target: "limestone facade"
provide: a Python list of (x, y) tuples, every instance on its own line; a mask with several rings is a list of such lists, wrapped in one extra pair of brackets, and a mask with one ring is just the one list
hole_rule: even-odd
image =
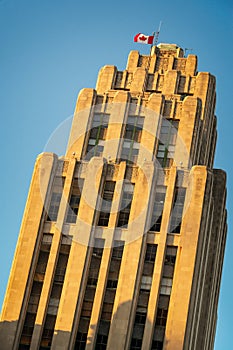
[(197, 71), (197, 57), (193, 55), (184, 56), (183, 50), (176, 45), (161, 44), (152, 48), (149, 56), (140, 55), (138, 51), (130, 52), (126, 69), (119, 72), (115, 66), (104, 66), (100, 71), (95, 89), (83, 89), (78, 96), (66, 154), (63, 158), (49, 152), (41, 154), (36, 161), (1, 315), (0, 332), (0, 343), (3, 350), (45, 349), (60, 350), (96, 349), (119, 350), (137, 349), (152, 350), (213, 349), (217, 317), (217, 309), (226, 236), (226, 176), (223, 170), (213, 169), (216, 140), (215, 93), (215, 78), (209, 73)]

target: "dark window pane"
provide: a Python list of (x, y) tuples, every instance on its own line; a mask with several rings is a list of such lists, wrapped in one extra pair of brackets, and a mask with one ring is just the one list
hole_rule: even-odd
[(156, 187), (156, 191), (155, 196), (153, 209), (151, 221), (151, 226), (150, 230), (159, 232), (161, 227), (162, 218), (165, 200), (166, 194), (166, 186), (161, 185), (157, 185)]
[(79, 207), (81, 196), (82, 191), (84, 182), (84, 180), (82, 179), (75, 178), (73, 181), (71, 195), (68, 206), (67, 214), (66, 218), (66, 222), (69, 223), (76, 223)]
[[(123, 241), (114, 241), (114, 247), (112, 250), (112, 254), (110, 263), (107, 283), (105, 291), (102, 309), (101, 311), (100, 322), (97, 332), (97, 339), (99, 339), (96, 343), (95, 349), (99, 348), (106, 346), (109, 332), (112, 315), (114, 304), (120, 269), (121, 263), (121, 258), (123, 253), (124, 243)], [(100, 341), (100, 334), (105, 336), (104, 341)]]
[(163, 118), (159, 136), (159, 143), (156, 157), (158, 161), (162, 167), (169, 167), (172, 165), (174, 157), (175, 151), (175, 146), (176, 142), (179, 123), (179, 121), (175, 120), (167, 119)]
[(75, 349), (85, 349), (87, 340), (86, 334), (88, 331), (93, 305), (96, 290), (96, 286), (98, 281), (99, 272), (104, 245), (104, 239), (95, 239), (94, 246), (92, 253), (87, 282), (84, 298), (82, 305), (81, 311), (81, 315), (78, 327), (78, 333), (76, 338)]
[(104, 148), (104, 141), (106, 138), (107, 131), (109, 120), (109, 115), (107, 114), (99, 113), (95, 113), (93, 119), (89, 137), (86, 155), (86, 159), (91, 159), (91, 157), (96, 156), (101, 156)]
[(85, 350), (87, 338), (87, 333), (83, 333), (79, 332), (77, 334), (74, 350)]
[(157, 245), (153, 244), (147, 244), (147, 248), (145, 257), (145, 261), (148, 262), (154, 262), (155, 260), (156, 255)]
[(135, 116), (128, 116), (127, 123), (125, 127), (124, 138), (124, 140), (121, 154), (120, 158), (123, 160), (128, 160), (126, 161), (130, 164), (134, 164), (138, 161), (137, 160), (141, 138), (142, 131), (143, 127), (144, 119), (143, 117)]
[(100, 226), (108, 226), (112, 202), (113, 197), (115, 188), (115, 182), (111, 181), (106, 181), (105, 183), (103, 195), (102, 200), (101, 210), (100, 212), (98, 224)]
[(127, 227), (129, 219), (131, 206), (133, 195), (134, 188), (134, 184), (125, 184), (123, 190), (123, 194), (121, 202), (121, 209), (118, 215), (117, 227)]
[(175, 190), (174, 196), (173, 205), (171, 213), (169, 229), (169, 232), (174, 233), (180, 233), (182, 218), (184, 206), (186, 190), (185, 188), (176, 187)]

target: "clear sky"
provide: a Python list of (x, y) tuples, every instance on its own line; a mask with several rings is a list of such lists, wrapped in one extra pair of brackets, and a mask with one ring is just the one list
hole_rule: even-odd
[(217, 96), (218, 138), (215, 167), (225, 169), (228, 175), (228, 238), (222, 279), (215, 350), (232, 350), (233, 272), (233, 237), (232, 233), (233, 175), (232, 157), (233, 139), (231, 130), (233, 123), (232, 103), (233, 29), (233, 0), (198, 0), (194, 1), (174, 0), (115, 1), (41, 0), (0, 0), (0, 36), (1, 40), (0, 65), (0, 102), (2, 129), (1, 145), (2, 153), (0, 180), (2, 197), (0, 214), (1, 214), (0, 258), (1, 264), (0, 305), (3, 299), (31, 177), (36, 156), (44, 150), (50, 136), (59, 124), (72, 115), (79, 90), (84, 87), (94, 87), (98, 71), (105, 64), (115, 65), (120, 69), (124, 69), (129, 51), (137, 49), (144, 53), (149, 53), (149, 46), (133, 43), (133, 36), (139, 32), (150, 34), (157, 29), (160, 19), (163, 23), (160, 36), (160, 42), (176, 43), (182, 47), (191, 49), (199, 58), (199, 71), (209, 71), (217, 77)]

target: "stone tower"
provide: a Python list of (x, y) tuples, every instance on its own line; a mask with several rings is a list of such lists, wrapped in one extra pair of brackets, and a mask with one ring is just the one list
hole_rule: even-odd
[(2, 350), (50, 349), (55, 350), (124, 350), (152, 350), (213, 349), (217, 317), (217, 309), (226, 235), (226, 176), (223, 170), (213, 169), (216, 140), (215, 94), (215, 78), (209, 73), (197, 72), (197, 58), (194, 54), (184, 58), (184, 51), (175, 44), (160, 44), (151, 48), (150, 55), (140, 55), (138, 51), (130, 52), (126, 69), (119, 72), (115, 66), (104, 66), (100, 71), (95, 89), (83, 89), (78, 97), (69, 139), (66, 155), (60, 158), (53, 153), (43, 153), (37, 158), (1, 315), (0, 341)]

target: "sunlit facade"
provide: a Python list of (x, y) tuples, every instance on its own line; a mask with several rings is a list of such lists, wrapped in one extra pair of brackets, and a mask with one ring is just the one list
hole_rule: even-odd
[(211, 74), (197, 71), (197, 56), (191, 55), (185, 56), (183, 50), (175, 44), (160, 44), (151, 48), (150, 55), (140, 55), (138, 51), (130, 52), (126, 69), (119, 72), (115, 66), (104, 66), (100, 71), (95, 89), (84, 89), (79, 93), (65, 157), (59, 157), (52, 153), (42, 153), (37, 160), (35, 166), (2, 311), (0, 327), (0, 343), (3, 350), (49, 349), (58, 350), (123, 350), (152, 350), (213, 349), (217, 317), (217, 309), (226, 236), (226, 176), (223, 170), (213, 169), (216, 140), (215, 93), (215, 79)]

